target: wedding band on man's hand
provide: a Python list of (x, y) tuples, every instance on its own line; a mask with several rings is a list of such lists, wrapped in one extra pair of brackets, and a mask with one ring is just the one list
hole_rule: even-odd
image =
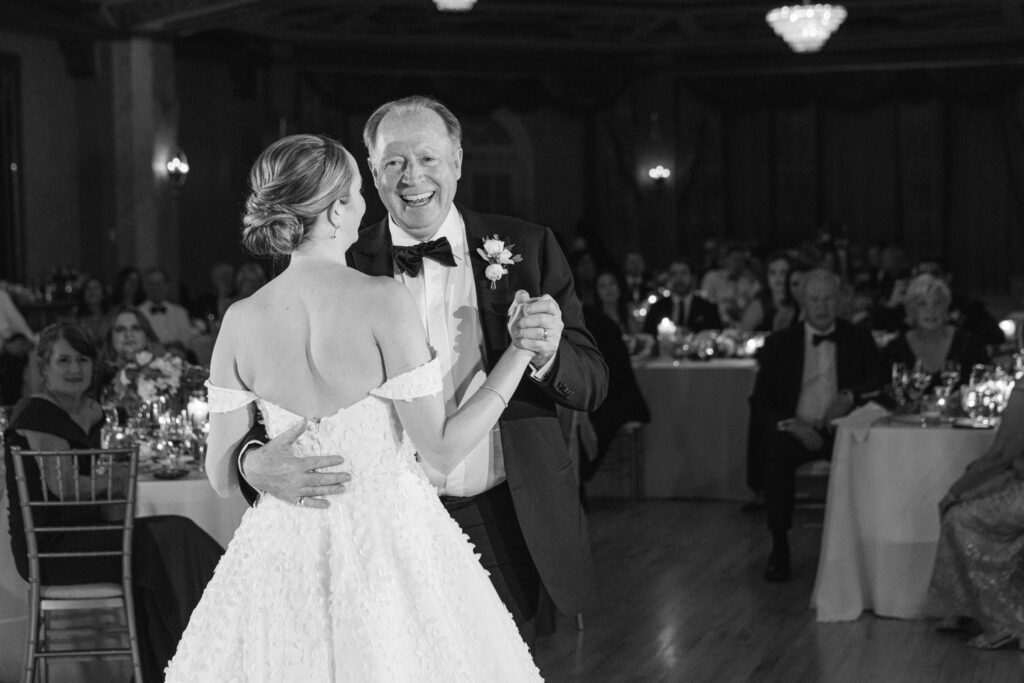
[(304, 507), (306, 498), (305, 496), (300, 496), (298, 499), (296, 504), (299, 506)]

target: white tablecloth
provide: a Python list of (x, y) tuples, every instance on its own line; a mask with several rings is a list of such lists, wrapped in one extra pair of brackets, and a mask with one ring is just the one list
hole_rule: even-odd
[(994, 431), (920, 426), (883, 421), (860, 435), (841, 425), (837, 431), (827, 497), (824, 531), (812, 604), (821, 622), (856, 620), (864, 610), (872, 610), (876, 615), (912, 619), (940, 615), (927, 594), (939, 532), (938, 502), (969, 463), (983, 453), (993, 439)]
[(638, 384), (650, 407), (651, 421), (644, 433), (643, 493), (646, 497), (659, 498), (675, 497), (744, 500), (752, 495), (746, 484), (746, 459), (749, 412), (748, 399), (752, 391), (756, 374), (756, 362), (751, 359), (723, 359), (708, 362), (659, 360), (635, 368)]
[[(240, 493), (234, 492), (230, 498), (221, 498), (211, 488), (204, 475), (192, 472), (187, 478), (169, 481), (156, 480), (144, 475), (140, 476), (137, 495), (137, 516), (176, 514), (191, 518), (221, 545), (226, 545), (237, 527), (247, 506)], [(22, 664), (27, 620), (27, 584), (16, 571), (9, 543), (8, 507), (5, 494), (0, 510), (0, 583), (0, 681), (19, 681)], [(84, 671), (97, 672), (96, 664), (59, 663), (51, 666), (51, 680), (73, 681), (86, 679)]]

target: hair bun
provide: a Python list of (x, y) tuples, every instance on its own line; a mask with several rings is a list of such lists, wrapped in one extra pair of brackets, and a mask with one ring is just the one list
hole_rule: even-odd
[(261, 204), (259, 192), (254, 192), (247, 204), (247, 210), (243, 217), (243, 231), (242, 242), (245, 249), (254, 256), (283, 256), (291, 254), (302, 240), (304, 233), (303, 220), (293, 212), (279, 206)]
[(304, 229), (301, 218), (286, 209), (272, 206), (262, 207), (255, 207), (251, 203), (242, 219), (242, 245), (252, 256), (287, 256), (292, 253), (302, 240)]

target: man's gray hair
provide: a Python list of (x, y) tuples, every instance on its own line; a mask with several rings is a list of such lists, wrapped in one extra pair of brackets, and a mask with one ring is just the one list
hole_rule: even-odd
[(416, 113), (424, 111), (432, 111), (439, 115), (446, 128), (454, 149), (461, 149), (461, 139), (462, 133), (461, 124), (455, 116), (444, 104), (430, 97), (416, 95), (395, 100), (385, 103), (372, 113), (364, 127), (363, 134), (363, 140), (368, 153), (372, 156), (377, 135), (381, 122), (389, 113), (404, 114)]

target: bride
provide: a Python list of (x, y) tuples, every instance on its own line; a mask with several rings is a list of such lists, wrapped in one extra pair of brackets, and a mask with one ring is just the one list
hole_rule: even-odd
[(396, 280), (366, 276), (345, 265), (345, 252), (354, 241), (365, 207), (357, 165), (342, 145), (324, 136), (294, 135), (273, 143), (258, 157), (251, 171), (242, 242), (256, 254), (291, 255), (290, 264), (277, 278), (227, 310), (213, 353), (209, 389), (211, 416), (206, 470), (213, 486), (223, 496), (236, 484), (231, 456), (256, 419), (262, 419), (270, 437), (289, 432), (297, 455), (341, 454), (352, 479), (327, 508), (302, 507), (266, 495), (247, 512), (195, 611), (167, 672), (167, 682), (224, 681), (524, 681), (541, 679), (527, 648), (460, 528), (446, 513), (416, 459), (423, 458), (440, 471), (449, 471), (495, 425), (533, 354), (510, 345), (480, 390), (451, 415), (445, 416), (441, 376), (409, 292)]

